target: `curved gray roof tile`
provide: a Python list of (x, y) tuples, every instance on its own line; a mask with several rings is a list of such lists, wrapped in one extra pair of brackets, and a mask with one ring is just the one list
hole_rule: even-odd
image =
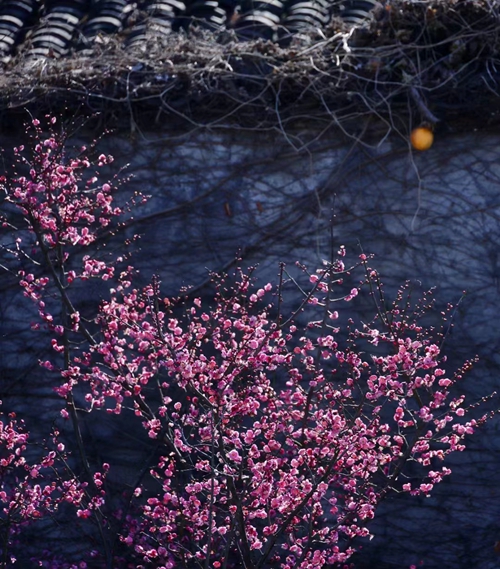
[(259, 38), (277, 40), (281, 37), (312, 27), (323, 28), (334, 14), (351, 24), (360, 25), (370, 20), (372, 10), (377, 4), (376, 0), (189, 0), (144, 0), (138, 3), (125, 0), (7, 0), (0, 5), (0, 56), (10, 56), (19, 51), (24, 51), (31, 57), (60, 57), (72, 50), (91, 45), (92, 41), (99, 35), (119, 35), (125, 46), (135, 47), (152, 32), (162, 35), (189, 30), (191, 25), (200, 25), (205, 27), (234, 29), (241, 40)]

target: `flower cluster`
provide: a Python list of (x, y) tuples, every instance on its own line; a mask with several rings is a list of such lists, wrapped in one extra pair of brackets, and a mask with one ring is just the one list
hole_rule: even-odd
[[(349, 348), (339, 349), (340, 333), (334, 325), (338, 313), (328, 310), (328, 300), (338, 286), (343, 266), (339, 261), (320, 270), (306, 303), (324, 310), (325, 318), (300, 330), (293, 320), (284, 325), (273, 317), (272, 294), (281, 294), (269, 284), (253, 293), (244, 273), (232, 287), (222, 280), (210, 311), (197, 299), (182, 301), (183, 317), (178, 303), (166, 300), (160, 305), (154, 287), (117, 294), (101, 308), (102, 340), (88, 351), (86, 370), (79, 368), (76, 380), (89, 383), (88, 401), (95, 409), (115, 401), (106, 411), (119, 414), (124, 407), (134, 407), (150, 437), (161, 440), (165, 451), (153, 473), (161, 485), (161, 494), (148, 498), (143, 512), (147, 524), (140, 529), (149, 533), (155, 547), (140, 546), (145, 559), (178, 559), (182, 566), (244, 562), (247, 567), (265, 567), (274, 562), (284, 569), (321, 567), (346, 563), (354, 550), (347, 545), (353, 538), (369, 536), (368, 526), (380, 501), (391, 489), (426, 495), (451, 471), (441, 463), (450, 452), (464, 450), (463, 438), (474, 431), (478, 421), (465, 419), (464, 396), (452, 397), (450, 390), (470, 364), (451, 377), (442, 368), (441, 348), (429, 338), (426, 331), (393, 308), (387, 315), (391, 325), (377, 331), (376, 337), (387, 353), (370, 356), (358, 343), (367, 337), (369, 343), (375, 335), (371, 327), (353, 331)], [(422, 466), (420, 483), (405, 482), (404, 466), (411, 460)], [(145, 394), (157, 389), (157, 407)], [(128, 543), (135, 543), (131, 534), (125, 538)]]
[[(0, 417), (0, 553), (3, 565), (16, 562), (10, 547), (19, 540), (20, 529), (49, 515), (54, 515), (62, 503), (68, 503), (77, 508), (86, 501), (85, 485), (74, 478), (60, 476), (57, 466), (65, 454), (64, 445), (58, 441), (59, 433), (56, 431), (52, 433), (48, 444), (39, 442), (34, 449), (28, 449), (29, 435), (13, 413), (6, 416), (3, 412)], [(33, 455), (38, 456), (34, 460)]]

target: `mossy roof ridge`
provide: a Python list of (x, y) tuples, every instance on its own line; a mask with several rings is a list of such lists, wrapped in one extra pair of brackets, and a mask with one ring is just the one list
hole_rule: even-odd
[(288, 124), (336, 123), (341, 128), (374, 120), (397, 129), (402, 124), (425, 122), (459, 130), (497, 125), (500, 115), (500, 3), (484, 0), (394, 0), (377, 9), (370, 24), (359, 28), (349, 28), (334, 18), (326, 28), (306, 36), (295, 37), (287, 46), (264, 40), (240, 41), (232, 30), (215, 33), (205, 30), (151, 37), (142, 51), (126, 50), (119, 36), (109, 36), (90, 50), (74, 51), (61, 58), (29, 59), (21, 52), (7, 63), (0, 78), (0, 107), (5, 113), (27, 108), (45, 112), (79, 108), (105, 116), (107, 121), (135, 120), (149, 124), (165, 124), (165, 116), (194, 125), (224, 126), (234, 124), (251, 129), (286, 128)]

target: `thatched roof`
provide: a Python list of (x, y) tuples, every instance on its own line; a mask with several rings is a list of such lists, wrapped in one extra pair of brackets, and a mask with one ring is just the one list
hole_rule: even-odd
[[(424, 121), (445, 129), (462, 130), (496, 125), (500, 118), (500, 6), (495, 0), (390, 0), (386, 5), (377, 5), (364, 25), (352, 27), (335, 16), (321, 29), (312, 29), (275, 41), (262, 38), (244, 39), (230, 22), (215, 30), (186, 25), (168, 32), (151, 29), (142, 43), (131, 46), (127, 28), (111, 34), (100, 34), (85, 44), (77, 33), (63, 54), (51, 49), (43, 56), (32, 57), (34, 33), (22, 35), (12, 53), (4, 57), (4, 69), (0, 79), (0, 108), (11, 113), (26, 107), (47, 111), (78, 108), (103, 113), (108, 119), (164, 124), (166, 120), (182, 119), (186, 124), (219, 126), (236, 123), (247, 128), (278, 128), (285, 131), (293, 124), (335, 124), (347, 131), (364, 129), (375, 122), (380, 132), (394, 130), (407, 131), (409, 125)], [(36, 31), (41, 21), (35, 21), (29, 28)]]

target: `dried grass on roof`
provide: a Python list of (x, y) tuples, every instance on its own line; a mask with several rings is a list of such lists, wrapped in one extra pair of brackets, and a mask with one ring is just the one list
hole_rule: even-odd
[(120, 38), (109, 38), (96, 45), (92, 53), (76, 52), (64, 58), (29, 61), (20, 52), (0, 77), (0, 105), (5, 111), (28, 107), (46, 111), (83, 106), (88, 111), (100, 112), (110, 121), (155, 121), (159, 124), (179, 119), (187, 124), (219, 126), (236, 124), (253, 129), (286, 128), (313, 123), (329, 125), (333, 122), (344, 131), (368, 121), (394, 129), (424, 121), (454, 129), (484, 128), (500, 123), (500, 7), (496, 0), (395, 1), (375, 11), (373, 22), (367, 28), (349, 29), (335, 20), (326, 29), (306, 37), (295, 37), (287, 47), (262, 40), (240, 42), (230, 30), (217, 35), (204, 31), (152, 39), (142, 52), (132, 53), (124, 49)]

